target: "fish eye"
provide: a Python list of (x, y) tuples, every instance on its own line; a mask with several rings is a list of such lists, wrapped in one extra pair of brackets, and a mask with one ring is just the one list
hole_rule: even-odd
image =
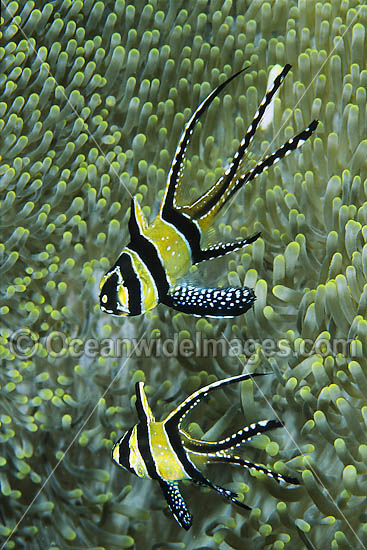
[(108, 272), (102, 279), (100, 286), (100, 303), (102, 310), (115, 315), (121, 316), (125, 316), (129, 315), (129, 310), (128, 306), (129, 302), (129, 293), (125, 283), (116, 271), (116, 270)]

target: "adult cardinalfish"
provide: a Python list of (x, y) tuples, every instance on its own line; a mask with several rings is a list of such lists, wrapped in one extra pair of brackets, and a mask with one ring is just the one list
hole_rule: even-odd
[(314, 120), (307, 128), (289, 140), (274, 153), (264, 158), (247, 173), (236, 174), (242, 159), (267, 108), (291, 67), (288, 63), (275, 79), (270, 89), (265, 95), (231, 163), (222, 176), (209, 190), (191, 204), (179, 206), (176, 201), (186, 150), (196, 122), (222, 90), (244, 70), (239, 71), (212, 91), (198, 107), (186, 125), (177, 147), (158, 214), (152, 223), (148, 224), (136, 197), (132, 198), (129, 224), (130, 242), (123, 250), (115, 265), (102, 278), (100, 286), (100, 304), (103, 311), (114, 315), (127, 316), (139, 315), (155, 307), (160, 302), (185, 313), (202, 316), (232, 317), (244, 313), (253, 305), (255, 298), (253, 290), (248, 288), (203, 288), (190, 285), (176, 285), (177, 281), (187, 274), (193, 264), (219, 257), (252, 243), (259, 237), (259, 233), (233, 242), (219, 243), (202, 249), (201, 236), (211, 225), (214, 217), (240, 188), (307, 140), (316, 128), (319, 121)]
[(229, 453), (236, 447), (247, 442), (254, 436), (282, 426), (282, 422), (275, 420), (264, 420), (245, 427), (225, 439), (215, 442), (194, 439), (180, 427), (182, 419), (209, 393), (226, 385), (246, 380), (266, 373), (241, 374), (240, 375), (217, 381), (200, 389), (191, 395), (166, 417), (164, 421), (156, 422), (148, 403), (142, 382), (136, 383), (136, 405), (139, 423), (127, 431), (113, 447), (112, 458), (116, 463), (139, 477), (155, 479), (159, 483), (169, 507), (178, 523), (187, 530), (192, 525), (192, 517), (179, 490), (178, 481), (186, 479), (200, 485), (210, 487), (234, 503), (245, 509), (250, 509), (247, 505), (237, 499), (235, 493), (211, 482), (200, 472), (200, 467), (213, 463), (228, 463), (259, 471), (276, 480), (299, 485), (298, 479), (277, 473), (262, 466)]

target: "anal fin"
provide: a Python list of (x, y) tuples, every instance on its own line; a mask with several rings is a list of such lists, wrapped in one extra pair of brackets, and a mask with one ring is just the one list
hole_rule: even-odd
[(204, 260), (208, 260), (222, 256), (230, 252), (237, 250), (246, 246), (256, 241), (260, 237), (260, 233), (257, 233), (249, 237), (237, 241), (226, 243), (220, 243), (210, 246), (205, 249), (200, 251), (197, 256), (194, 260), (194, 264)]
[(235, 504), (246, 510), (251, 510), (251, 507), (250, 507), (243, 502), (237, 499), (238, 495), (238, 494), (228, 489), (222, 487), (209, 481), (210, 480), (205, 480), (205, 482), (195, 482), (197, 485), (206, 486), (210, 487), (230, 501), (234, 504)]

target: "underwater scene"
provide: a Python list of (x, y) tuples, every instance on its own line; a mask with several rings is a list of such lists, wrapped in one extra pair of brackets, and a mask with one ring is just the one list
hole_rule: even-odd
[(0, 550), (272, 550), (367, 549), (367, 2), (355, 0), (105, 0), (1, 1), (0, 60)]

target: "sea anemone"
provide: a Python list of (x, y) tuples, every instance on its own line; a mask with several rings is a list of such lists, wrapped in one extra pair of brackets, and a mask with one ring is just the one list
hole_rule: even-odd
[[(367, 285), (367, 132), (366, 7), (357, 0), (325, 2), (310, 0), (194, 0), (184, 3), (165, 0), (93, 0), (2, 1), (0, 61), (0, 200), (1, 254), (0, 485), (0, 533), (4, 549), (75, 549), (168, 548), (270, 549), (327, 548), (337, 550), (364, 546), (367, 534), (367, 401)], [(193, 135), (183, 178), (191, 194), (213, 182), (235, 151), (266, 89), (270, 68), (288, 63), (293, 65), (275, 102), (271, 125), (260, 130), (246, 160), (249, 164), (302, 129), (315, 117), (320, 121), (315, 137), (241, 191), (213, 229), (216, 240), (228, 240), (261, 231), (261, 237), (249, 248), (215, 262), (217, 284), (254, 287), (257, 298), (254, 308), (241, 318), (216, 320), (196, 319), (160, 306), (141, 318), (122, 320), (99, 312), (98, 281), (117, 258), (128, 237), (127, 226), (131, 196), (137, 193), (150, 220), (156, 211), (176, 145), (185, 122), (202, 99), (222, 80), (249, 64), (249, 69), (214, 103)], [(195, 516), (192, 530), (184, 533), (170, 516), (157, 487), (115, 467), (110, 459), (113, 442), (136, 421), (132, 398), (136, 381), (144, 379), (153, 410), (162, 417), (195, 389), (211, 381), (244, 371), (274, 372), (260, 386), (250, 383), (224, 392), (196, 413), (187, 429), (199, 436), (214, 437), (240, 428), (245, 423), (279, 415), (286, 426), (250, 443), (245, 455), (274, 469), (299, 472), (304, 485), (292, 489), (235, 469), (214, 468), (210, 477), (238, 492), (253, 509), (249, 514), (211, 494), (186, 485), (183, 490)], [(204, 268), (200, 278), (214, 276)]]

